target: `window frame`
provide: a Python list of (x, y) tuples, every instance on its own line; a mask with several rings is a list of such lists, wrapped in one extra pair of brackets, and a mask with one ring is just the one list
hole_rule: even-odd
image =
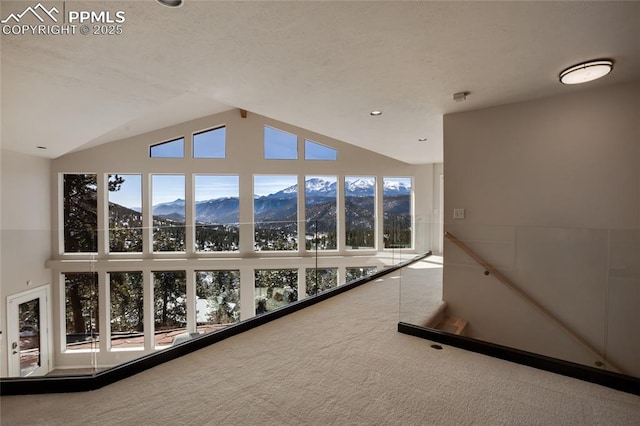
[[(414, 177), (410, 176), (382, 176), (382, 212), (381, 216), (382, 222), (381, 224), (383, 232), (383, 239), (385, 234), (384, 232), (386, 223), (386, 212), (384, 207), (385, 197), (385, 182), (387, 179), (408, 180), (410, 181), (409, 206), (409, 228), (411, 233), (408, 247), (404, 247), (401, 249), (409, 250), (413, 250), (415, 246), (415, 217), (414, 210), (415, 206), (414, 195)], [(386, 247), (384, 240), (382, 250), (393, 250), (398, 248), (390, 247)]]
[[(109, 172), (105, 174), (105, 188), (106, 210), (105, 226), (107, 230), (105, 234), (105, 247), (106, 253), (110, 256), (128, 256), (128, 257), (140, 255), (145, 252), (145, 239), (144, 235), (145, 221), (145, 214), (146, 214), (144, 206), (145, 188), (145, 173), (141, 172), (133, 173), (117, 173)], [(141, 250), (139, 251), (113, 251), (111, 247), (111, 206), (110, 206), (111, 191), (109, 191), (109, 179), (113, 176), (139, 176), (140, 180), (140, 184), (139, 193), (140, 197), (139, 201), (140, 213), (139, 211)], [(138, 207), (136, 206), (128, 207), (118, 203), (118, 205), (133, 211), (132, 207)], [(132, 228), (123, 228), (126, 229), (134, 229)]]
[[(92, 257), (100, 252), (100, 246), (99, 242), (100, 234), (100, 218), (102, 213), (99, 201), (101, 186), (98, 173), (94, 172), (59, 172), (58, 177), (58, 252), (61, 256), (81, 258), (84, 257)], [(96, 213), (95, 236), (95, 251), (66, 251), (66, 228), (65, 223), (66, 217), (65, 180), (65, 175), (74, 175), (95, 176), (96, 194)]]
[[(241, 240), (240, 233), (241, 223), (240, 218), (242, 201), (241, 200), (241, 195), (240, 174), (214, 173), (202, 173), (195, 172), (191, 173), (193, 193), (192, 202), (192, 226), (187, 225), (188, 228), (193, 228), (193, 252), (198, 256), (233, 254), (237, 255), (240, 251)], [(197, 191), (198, 187), (197, 183), (198, 177), (235, 177), (237, 181), (237, 188), (236, 197), (238, 201), (238, 221), (232, 223), (237, 225), (238, 234), (237, 249), (235, 250), (199, 250), (197, 246), (198, 228), (206, 225), (198, 224), (196, 206), (198, 202), (197, 199)], [(224, 225), (230, 225), (231, 223), (223, 224)], [(226, 197), (218, 197), (222, 199)]]
[[(378, 228), (379, 224), (378, 206), (379, 200), (378, 196), (379, 181), (378, 176), (374, 174), (370, 175), (359, 174), (357, 175), (343, 175), (343, 182), (344, 188), (343, 201), (344, 215), (345, 219), (342, 236), (344, 239), (344, 247), (347, 252), (374, 252), (378, 250), (379, 245), (378, 240), (379, 236), (379, 232)], [(350, 228), (348, 228), (347, 210), (347, 181), (349, 178), (358, 180), (363, 179), (373, 179), (373, 201), (372, 224), (371, 228), (373, 244), (365, 246), (357, 246), (349, 245), (350, 242), (347, 237)]]
[[(286, 221), (283, 223), (295, 222), (295, 233), (296, 245), (295, 249), (276, 250), (274, 249), (256, 249), (256, 232), (258, 223), (270, 223), (266, 221), (260, 221), (256, 219), (256, 201), (264, 196), (254, 197), (252, 201), (252, 229), (253, 227), (252, 241), (253, 253), (299, 253), (301, 249), (299, 228), (300, 218), (300, 190), (299, 186), (300, 176), (299, 174), (254, 174), (252, 184), (253, 194), (257, 196), (256, 185), (256, 178), (263, 177), (288, 177), (295, 178), (293, 181), (291, 186), (297, 186), (296, 195), (294, 198), (296, 203), (296, 217), (295, 221)], [(281, 190), (288, 188), (284, 186)]]
[(340, 240), (340, 230), (339, 217), (340, 195), (339, 184), (340, 176), (336, 175), (314, 174), (308, 175), (306, 174), (301, 176), (304, 183), (303, 204), (299, 209), (304, 209), (304, 214), (305, 220), (304, 229), (305, 233), (304, 238), (304, 247), (299, 242), (299, 246), (306, 252), (316, 252), (316, 248), (314, 248), (312, 243), (311, 248), (307, 248), (307, 241), (309, 221), (307, 214), (307, 191), (306, 184), (308, 180), (317, 178), (325, 180), (331, 179), (335, 179), (336, 191), (335, 198), (332, 199), (335, 204), (335, 227), (333, 230), (335, 237), (335, 248), (317, 249), (318, 252), (336, 252), (339, 250)]
[[(187, 193), (187, 174), (183, 173), (149, 173), (149, 193), (150, 205), (149, 212), (145, 213), (149, 216), (150, 240), (150, 251), (153, 255), (172, 254), (186, 254), (188, 251), (188, 241), (187, 234), (188, 230), (187, 205), (188, 200)], [(156, 233), (155, 228), (157, 227), (154, 221), (154, 176), (181, 176), (183, 179), (183, 190), (182, 194), (184, 202), (184, 221), (182, 226), (184, 235), (184, 247), (180, 250), (156, 250)], [(156, 203), (160, 205), (164, 203)]]

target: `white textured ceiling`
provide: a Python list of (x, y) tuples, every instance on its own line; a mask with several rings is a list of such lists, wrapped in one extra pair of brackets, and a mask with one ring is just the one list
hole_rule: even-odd
[[(543, 97), (640, 78), (640, 2), (463, 2), (379, 1), (227, 2), (186, 0), (183, 6), (174, 10), (160, 5), (154, 0), (118, 1), (65, 1), (42, 1), (43, 6), (68, 10), (124, 11), (123, 35), (1, 35), (1, 132), (3, 148), (53, 158), (71, 151), (141, 133), (232, 108), (239, 108), (280, 120), (411, 163), (442, 162), (442, 116), (447, 113)], [(573, 88), (557, 83), (560, 70), (583, 60), (610, 56), (617, 62), (613, 73), (600, 81)], [(1, 19), (37, 4), (38, 0), (13, 2), (1, 0)], [(454, 103), (452, 93), (469, 90), (467, 102)], [(368, 115), (373, 108), (384, 111), (377, 119)]]

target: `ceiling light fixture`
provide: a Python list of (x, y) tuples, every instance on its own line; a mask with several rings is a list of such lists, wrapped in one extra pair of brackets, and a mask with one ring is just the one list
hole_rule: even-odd
[(614, 63), (613, 60), (607, 59), (599, 59), (586, 62), (572, 66), (562, 71), (559, 75), (560, 82), (564, 84), (579, 84), (595, 80), (605, 76), (611, 72)]
[(183, 4), (183, 0), (155, 0), (162, 5), (173, 8), (181, 6)]
[(372, 111), (370, 113), (371, 116), (378, 116), (382, 115), (382, 111), (376, 110)]

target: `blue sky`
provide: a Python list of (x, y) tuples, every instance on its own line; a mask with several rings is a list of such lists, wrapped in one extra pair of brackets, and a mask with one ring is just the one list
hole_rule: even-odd
[(181, 138), (169, 141), (151, 146), (150, 150), (152, 158), (180, 158), (184, 157), (184, 138)]
[(297, 176), (293, 175), (256, 175), (254, 178), (254, 194), (260, 196), (264, 196), (272, 194), (286, 188), (297, 184)]
[(309, 140), (305, 140), (305, 160), (337, 160), (337, 150), (317, 143)]
[(185, 175), (165, 175), (159, 174), (157, 175), (152, 175), (152, 205), (174, 201), (177, 199), (185, 199)]
[(196, 175), (194, 184), (195, 188), (195, 201), (203, 201), (213, 199), (231, 197), (239, 197), (239, 177), (236, 175)]
[(194, 158), (225, 158), (226, 154), (225, 149), (226, 129), (224, 126), (219, 128), (195, 134), (193, 137), (193, 154)]
[(296, 135), (272, 128), (268, 126), (264, 126), (264, 159), (298, 159), (297, 137)]
[(109, 201), (129, 208), (136, 207), (141, 207), (142, 203), (142, 197), (141, 192), (142, 188), (141, 179), (141, 175), (137, 174), (133, 175), (117, 175), (125, 179), (119, 191), (109, 192)]

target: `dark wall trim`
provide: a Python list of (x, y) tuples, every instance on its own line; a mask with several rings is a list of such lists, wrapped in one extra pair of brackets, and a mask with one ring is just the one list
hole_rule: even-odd
[(625, 375), (563, 360), (516, 349), (509, 347), (453, 334), (430, 328), (422, 327), (402, 322), (398, 322), (398, 332), (413, 336), (501, 359), (566, 376), (597, 384), (628, 393), (640, 395), (640, 379), (635, 377)]
[(212, 333), (200, 336), (177, 345), (139, 358), (91, 375), (45, 377), (21, 378), (0, 378), (0, 395), (14, 395), (80, 392), (98, 389), (164, 363), (265, 324), (370, 282), (431, 255), (430, 251), (410, 260), (383, 269), (371, 275), (338, 287), (330, 289), (313, 296), (289, 304), (280, 308), (238, 323)]

